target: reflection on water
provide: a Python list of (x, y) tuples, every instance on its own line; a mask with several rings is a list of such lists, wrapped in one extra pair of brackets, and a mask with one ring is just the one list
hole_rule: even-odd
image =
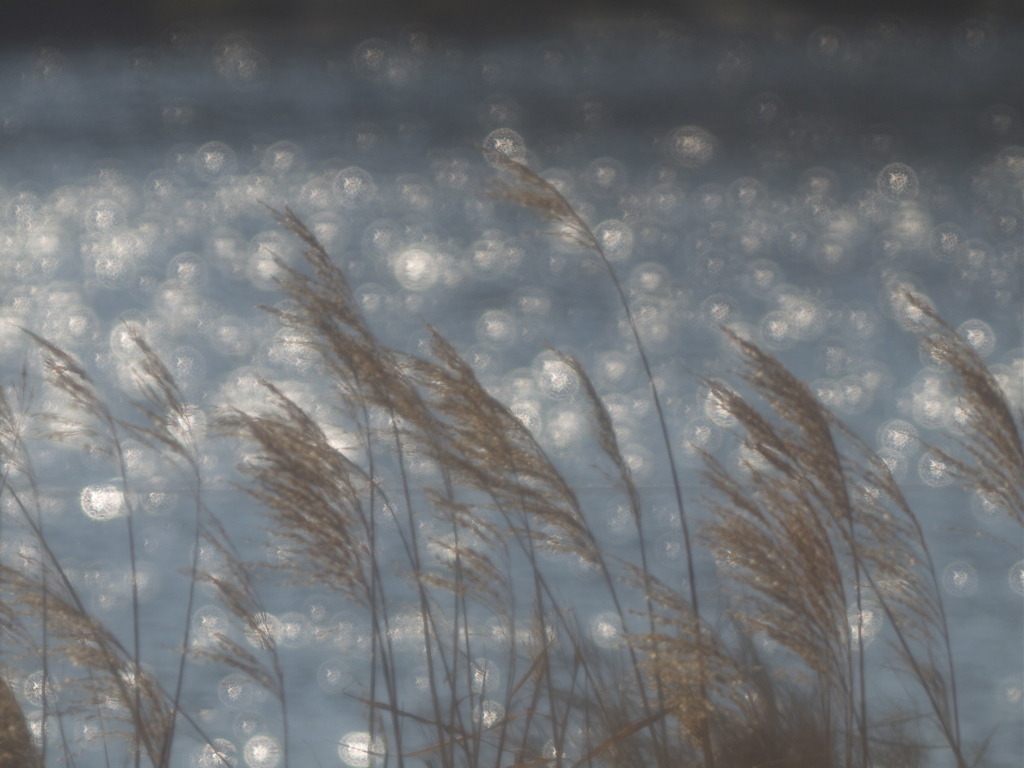
[[(824, 402), (869, 440), (914, 499), (934, 539), (961, 667), (965, 728), (976, 739), (1001, 722), (988, 752), (994, 764), (1006, 764), (1020, 740), (1020, 534), (983, 499), (952, 487), (950, 468), (921, 441), (949, 448), (966, 417), (942, 370), (910, 333), (923, 319), (903, 291), (925, 295), (987, 361), (1013, 405), (1024, 405), (1022, 337), (1024, 123), (1014, 101), (1020, 39), (905, 30), (881, 37), (828, 27), (800, 39), (741, 42), (651, 31), (617, 37), (580, 32), (560, 40), (519, 40), (481, 48), (436, 38), (368, 39), (352, 48), (274, 49), (240, 34), (184, 49), (70, 51), (42, 48), (0, 59), (0, 359), (8, 374), (18, 370), (28, 345), (18, 326), (36, 331), (82, 360), (119, 415), (139, 394), (130, 324), (159, 352), (189, 403), (191, 424), (171, 427), (196, 439), (208, 500), (244, 533), (251, 502), (230, 490), (238, 463), (256, 461), (205, 430), (206, 411), (264, 405), (257, 377), (268, 378), (320, 420), (332, 443), (356, 461), (362, 450), (343, 414), (330, 412), (331, 385), (319, 377), (308, 337), (280, 327), (254, 305), (278, 302), (277, 279), (300, 258), (296, 242), (276, 229), (265, 206), (292, 206), (343, 266), (361, 307), (384, 343), (423, 352), (423, 320), (435, 325), (476, 366), (478, 375), (561, 463), (596, 516), (610, 551), (630, 557), (632, 529), (591, 465), (590, 423), (578, 376), (544, 344), (578, 356), (605, 400), (647, 510), (656, 568), (679, 578), (685, 557), (669, 500), (650, 396), (631, 337), (600, 264), (558, 232), (533, 237), (541, 223), (482, 194), (494, 173), (475, 146), (499, 150), (539, 171), (586, 218), (619, 274), (665, 402), (685, 487), (696, 500), (701, 450), (748, 471), (752, 458), (727, 435), (732, 419), (694, 376), (729, 376), (720, 324), (782, 356)], [(366, 665), (368, 630), (358, 613), (312, 593), (305, 609), (271, 590), (261, 625), (278, 640), (289, 668), (294, 741), (327, 764), (372, 765), (384, 744), (362, 729), (361, 706), (347, 697)], [(46, 509), (51, 541), (104, 619), (127, 637), (129, 594), (119, 519), (127, 513), (114, 464), (77, 443), (37, 443), (34, 455), (41, 490), (60, 498)], [(158, 647), (180, 644), (185, 592), (175, 581), (193, 547), (181, 478), (140, 445), (124, 457), (141, 530), (145, 639)], [(184, 699), (217, 742), (201, 747), (182, 735), (176, 765), (217, 765), (217, 751), (249, 766), (277, 766), (283, 749), (266, 693), (237, 673), (219, 673)], [(545, 562), (562, 569), (589, 638), (600, 648), (619, 648), (623, 627), (588, 594), (592, 566), (551, 553)], [(427, 695), (416, 684), (422, 625), (413, 604), (397, 613), (388, 635), (408, 658), (410, 709)], [(206, 589), (191, 619), (193, 644), (208, 643), (228, 622)], [(43, 672), (25, 668), (21, 693), (38, 732)], [(469, 631), (494, 647), (522, 629), (482, 616)], [(474, 661), (473, 686), (486, 697), (504, 672), (483, 656)], [(879, 610), (862, 607), (863, 637), (885, 636)], [(472, 715), (486, 725), (502, 718), (501, 704), (487, 699)], [(1010, 548), (949, 530), (979, 529), (1014, 543)], [(430, 547), (437, 558), (454, 558), (454, 543), (437, 536)], [(437, 468), (410, 454), (412, 474), (433, 479)], [(5, 537), (0, 552), (9, 559), (27, 545)], [(404, 509), (390, 508), (380, 527), (391, 533)], [(44, 390), (38, 403), (52, 413), (65, 407)], [(87, 747), (78, 765), (98, 764), (99, 753)]]

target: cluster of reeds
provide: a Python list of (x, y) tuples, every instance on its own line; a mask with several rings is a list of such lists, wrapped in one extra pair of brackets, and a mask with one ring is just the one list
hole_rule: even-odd
[[(95, 618), (50, 546), (25, 441), (31, 411), (26, 374), (0, 398), (6, 521), (17, 521), (34, 545), (0, 567), (4, 651), (42, 660), (41, 706), (33, 738), (10, 687), (0, 686), (0, 767), (76, 763), (77, 748), (66, 718), (85, 715), (111, 762), (168, 766), (181, 731), (203, 746), (199, 765), (237, 765), (237, 751), (182, 705), (187, 668), (200, 661), (234, 668), (273, 694), (281, 716), (261, 764), (301, 765), (310, 761), (289, 740), (287, 661), (281, 652), (282, 628), (264, 607), (258, 578), (278, 574), (280, 583), (332, 591), (369, 617), (364, 678), (345, 693), (367, 712), (367, 739), (340, 747), (352, 765), (725, 767), (923, 765), (935, 738), (959, 768), (977, 759), (962, 737), (949, 629), (926, 533), (885, 463), (775, 358), (727, 329), (748, 395), (717, 381), (703, 382), (722, 410), (734, 417), (743, 460), (735, 470), (705, 455), (710, 523), (692, 536), (668, 425), (642, 339), (614, 270), (588, 225), (555, 188), (520, 162), (490, 152), (503, 178), (490, 194), (528, 207), (556, 226), (553, 232), (599, 255), (621, 300), (652, 393), (674, 491), (687, 570), (669, 582), (651, 568), (645, 532), (649, 516), (600, 394), (577, 359), (557, 355), (590, 404), (595, 438), (637, 530), (637, 557), (625, 562), (602, 549), (590, 514), (540, 442), (480, 381), (452, 344), (430, 328), (430, 359), (387, 348), (368, 327), (343, 273), (308, 227), (289, 210), (273, 214), (306, 248), (303, 268), (281, 266), (284, 303), (270, 310), (318, 362), (310, 373), (331, 397), (317, 409), (305, 408), (268, 380), (264, 410), (214, 413), (216, 430), (249, 446), (247, 490), (265, 512), (276, 555), (272, 562), (251, 563), (236, 547), (223, 522), (205, 503), (194, 418), (158, 354), (134, 330), (142, 418), (122, 419), (110, 412), (81, 363), (37, 335), (48, 381), (76, 413), (50, 425), (49, 437), (91, 442), (116, 459), (135, 619), (130, 639), (119, 638)], [(133, 503), (123, 452), (125, 435), (159, 450), (190, 478), (194, 493), (194, 542), (184, 626), (173, 679), (161, 680), (151, 671), (151, 651), (141, 645)], [(1023, 523), (1021, 425), (993, 378), (974, 351), (920, 301), (907, 297), (923, 313), (922, 338), (948, 367), (964, 403), (966, 459), (948, 458), (969, 483)], [(896, 661), (922, 693), (933, 729), (914, 734), (869, 698), (866, 643), (880, 615)], [(550, 564), (571, 561), (603, 588), (613, 620), (605, 647), (594, 646)], [(718, 565), (727, 614), (708, 617), (694, 564), (696, 547), (708, 546)], [(205, 584), (238, 623), (196, 639), (191, 632), (196, 590)], [(406, 691), (409, 635), (426, 674), (422, 693)], [(788, 662), (773, 670), (760, 658), (754, 638), (764, 638), (789, 652)], [(400, 600), (416, 605), (414, 628), (395, 609)]]

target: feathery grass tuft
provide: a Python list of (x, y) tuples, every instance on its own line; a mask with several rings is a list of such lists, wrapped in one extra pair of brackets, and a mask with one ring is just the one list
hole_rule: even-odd
[[(384, 345), (364, 318), (343, 271), (304, 222), (289, 209), (271, 214), (305, 246), (303, 265), (280, 265), (283, 303), (267, 311), (305, 343), (315, 364), (308, 372), (327, 393), (313, 413), (268, 380), (263, 409), (228, 408), (214, 415), (218, 433), (247, 447), (246, 490), (261, 510), (275, 557), (255, 563), (243, 556), (220, 517), (206, 507), (195, 415), (156, 351), (135, 330), (140, 422), (113, 416), (81, 362), (34, 333), (48, 381), (72, 406), (43, 433), (48, 439), (89, 441), (116, 460), (131, 586), (132, 632), (126, 641), (92, 614), (48, 540), (24, 435), (31, 411), (27, 377), (0, 392), (0, 443), (5, 471), (0, 487), (34, 546), (0, 567), (0, 616), (9, 645), (42, 662), (40, 733), (60, 733), (61, 755), (46, 752), (50, 738), (35, 740), (11, 686), (0, 677), (0, 767), (76, 763), (69, 716), (89, 716), (111, 765), (120, 742), (125, 762), (170, 768), (182, 737), (202, 744), (202, 765), (234, 765), (233, 745), (212, 737), (188, 705), (188, 669), (199, 661), (232, 669), (268, 691), (278, 703), (277, 741), (284, 766), (308, 762), (290, 732), (287, 636), (266, 607), (260, 579), (271, 579), (275, 588), (329, 590), (368, 619), (365, 675), (343, 693), (366, 712), (368, 739), (341, 747), (366, 764), (460, 768), (635, 766), (712, 768), (922, 766), (928, 749), (941, 748), (959, 768), (968, 768), (948, 622), (925, 529), (884, 462), (774, 356), (723, 328), (740, 361), (736, 386), (705, 379), (711, 398), (735, 421), (740, 460), (733, 468), (705, 453), (707, 524), (692, 538), (666, 416), (646, 350), (617, 275), (587, 223), (552, 185), (521, 163), (494, 152), (487, 158), (505, 177), (490, 194), (534, 211), (560, 236), (598, 254), (621, 301), (654, 401), (684, 541), (685, 573), (656, 576), (648, 559), (649, 512), (600, 393), (577, 358), (553, 352), (578, 378), (591, 415), (595, 443), (632, 519), (639, 542), (635, 562), (611, 555), (602, 545), (591, 513), (537, 437), (483, 385), (455, 346), (428, 325), (430, 356), (411, 355)], [(140, 441), (186, 475), (193, 486), (195, 517), (184, 630), (171, 681), (154, 673), (139, 599), (133, 495), (123, 447), (124, 435)], [(933, 310), (907, 296), (927, 320), (921, 337), (934, 358), (949, 366), (963, 401), (966, 462), (946, 457), (964, 481), (1023, 523), (1021, 421), (976, 353)], [(895, 664), (924, 697), (927, 717), (895, 713), (869, 694), (869, 644), (879, 627)], [(606, 600), (609, 643), (595, 643), (559, 583), (567, 561), (588, 572)], [(713, 554), (726, 607), (716, 623), (701, 611), (695, 561), (698, 546)], [(234, 624), (194, 638), (192, 616), (198, 587), (217, 597)], [(785, 649), (773, 668), (758, 650), (762, 641)], [(356, 438), (343, 444), (331, 436), (338, 426)], [(406, 684), (412, 667), (421, 680), (415, 691)]]

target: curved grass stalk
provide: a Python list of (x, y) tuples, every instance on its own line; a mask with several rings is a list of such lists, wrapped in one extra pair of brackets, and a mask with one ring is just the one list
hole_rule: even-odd
[[(774, 357), (727, 331), (744, 359), (743, 379), (761, 395), (782, 423), (773, 423), (739, 395), (723, 385), (709, 382), (718, 400), (744, 430), (744, 444), (762, 464), (749, 464), (747, 479), (736, 479), (711, 456), (705, 456), (708, 482), (726, 498), (711, 505), (716, 519), (708, 531), (710, 545), (732, 564), (736, 580), (753, 591), (739, 619), (755, 631), (762, 630), (800, 656), (823, 682), (823, 690), (838, 692), (848, 723), (856, 719), (860, 736), (860, 756), (865, 765), (870, 757), (861, 627), (858, 623), (860, 708), (856, 714), (843, 582), (843, 561), (848, 561), (856, 578), (858, 621), (862, 610), (860, 578), (866, 581), (896, 634), (899, 653), (925, 693), (937, 723), (959, 767), (966, 768), (960, 738), (955, 676), (948, 626), (936, 574), (923, 529), (884, 463)], [(949, 693), (933, 683), (930, 668), (920, 662), (910, 646), (915, 639), (932, 648), (936, 633), (945, 649)], [(923, 559), (929, 581), (923, 581), (910, 564)], [(847, 440), (851, 449), (840, 454), (836, 438)], [(845, 649), (834, 642), (837, 630), (846, 635)], [(846, 765), (852, 758), (852, 743), (846, 742)], [(894, 516), (886, 501), (900, 514)]]
[[(674, 495), (686, 550), (690, 600), (693, 606), (696, 620), (700, 617), (699, 597), (693, 553), (694, 548), (685, 511), (682, 488), (668, 430), (668, 424), (646, 349), (621, 283), (601, 244), (587, 223), (556, 188), (525, 165), (498, 151), (490, 150), (485, 153), (488, 161), (514, 178), (515, 184), (501, 182), (489, 192), (492, 197), (512, 202), (534, 211), (543, 220), (563, 227), (563, 231), (552, 233), (597, 254), (603, 265), (615, 290), (631, 331), (651, 392), (660, 428), (663, 446), (670, 470)], [(709, 730), (705, 729), (702, 740), (707, 768), (714, 768), (715, 760)], [(634, 516), (640, 536), (641, 548), (644, 548), (641, 516), (635, 512)], [(694, 625), (700, 647), (700, 624), (698, 620)], [(702, 696), (708, 693), (702, 683)]]

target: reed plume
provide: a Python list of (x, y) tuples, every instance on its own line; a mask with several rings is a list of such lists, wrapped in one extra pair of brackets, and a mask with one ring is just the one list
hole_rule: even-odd
[[(960, 766), (967, 766), (961, 744), (949, 633), (934, 567), (922, 527), (884, 462), (815, 398), (807, 386), (782, 366), (777, 359), (725, 329), (743, 359), (742, 379), (767, 402), (775, 418), (763, 414), (748, 400), (721, 382), (705, 381), (713, 398), (737, 423), (742, 432), (739, 472), (731, 472), (711, 455), (705, 455), (708, 485), (720, 494), (709, 502), (714, 520), (703, 533), (724, 572), (740, 587), (735, 617), (751, 633), (761, 632), (799, 656), (815, 678), (827, 734), (837, 734), (841, 765), (869, 764), (871, 757), (865, 662), (866, 624), (873, 612), (883, 612), (895, 634), (898, 653), (926, 694), (938, 727)], [(945, 664), (941, 674), (931, 655), (933, 647), (945, 648)], [(917, 657), (915, 642), (927, 648), (924, 660)]]
[[(305, 348), (306, 374), (327, 394), (311, 409), (284, 385), (262, 379), (266, 406), (249, 411), (229, 407), (214, 414), (218, 432), (246, 445), (246, 491), (264, 512), (273, 546), (272, 562), (244, 557), (222, 519), (206, 506), (195, 416), (157, 352), (133, 329), (140, 420), (115, 417), (79, 360), (35, 334), (49, 381), (73, 407), (50, 421), (45, 437), (97, 443), (117, 464), (132, 592), (132, 631), (127, 642), (92, 615), (46, 535), (25, 440), (27, 374), (17, 393), (0, 392), (0, 440), (5, 472), (0, 485), (36, 546), (21, 562), (0, 564), (0, 613), (7, 637), (43, 660), (41, 728), (61, 731), (63, 754), (55, 758), (35, 746), (13, 689), (0, 678), (0, 766), (74, 762), (75, 747), (63, 724), (69, 713), (91, 712), (105, 740), (121, 735), (129, 761), (167, 768), (179, 728), (204, 745), (203, 764), (231, 765), (231, 751), (184, 705), (187, 667), (200, 660), (232, 668), (272, 693), (279, 705), (283, 764), (297, 764), (297, 740), (290, 737), (288, 668), (279, 629), (261, 594), (259, 576), (271, 576), (278, 588), (330, 590), (369, 618), (366, 675), (343, 694), (366, 709), (367, 741), (343, 746), (363, 763), (473, 768), (703, 766), (710, 768), (921, 766), (926, 746), (868, 694), (868, 645), (878, 630), (926, 701), (928, 717), (957, 768), (971, 766), (963, 736), (948, 622), (925, 529), (884, 461), (776, 358), (730, 330), (722, 330), (740, 360), (736, 386), (703, 379), (709, 398), (736, 423), (737, 462), (704, 455), (709, 521), (692, 539), (664, 409), (645, 347), (619, 279), (586, 221), (553, 186), (524, 165), (496, 152), (487, 157), (505, 176), (490, 194), (533, 210), (561, 236), (599, 255), (618, 294), (651, 390), (673, 483), (689, 578), (658, 578), (648, 561), (649, 511), (623, 452), (607, 405), (579, 359), (554, 351), (555, 359), (578, 379), (607, 473), (624, 501), (640, 541), (634, 561), (610, 555), (595, 531), (594, 516), (537, 437), (481, 381), (454, 344), (428, 325), (429, 356), (388, 348), (371, 329), (342, 271), (310, 228), (288, 208), (272, 214), (304, 247), (304, 264), (280, 267), (284, 302), (267, 311)], [(145, 664), (132, 495), (122, 442), (125, 434), (146, 444), (191, 479), (195, 512), (187, 610), (173, 675), (166, 683)], [(963, 479), (1018, 522), (1024, 522), (1019, 480), (1024, 470), (1019, 421), (982, 359), (933, 310), (907, 297), (926, 319), (921, 335), (932, 356), (949, 367), (962, 398), (965, 460), (946, 457)], [(575, 563), (599, 585), (619, 641), (600, 648), (590, 637), (551, 557)], [(715, 621), (701, 610), (694, 555), (701, 545), (714, 555), (727, 608)], [(234, 619), (235, 629), (194, 638), (191, 630), (196, 586), (207, 587)], [(763, 640), (789, 653), (773, 668), (757, 649)], [(411, 661), (424, 667), (420, 695), (404, 686)], [(51, 684), (50, 673), (67, 662), (81, 671)]]
[(1024, 445), (1021, 434), (1024, 416), (1019, 409), (1014, 412), (1001, 386), (972, 345), (943, 320), (929, 304), (918, 296), (907, 294), (904, 299), (924, 317), (917, 332), (930, 358), (949, 370), (955, 391), (958, 395), (960, 413), (957, 418), (965, 435), (959, 443), (969, 459), (961, 459), (939, 449), (933, 449), (966, 486), (978, 492), (986, 502), (994, 506), (1019, 525), (1024, 526)]

